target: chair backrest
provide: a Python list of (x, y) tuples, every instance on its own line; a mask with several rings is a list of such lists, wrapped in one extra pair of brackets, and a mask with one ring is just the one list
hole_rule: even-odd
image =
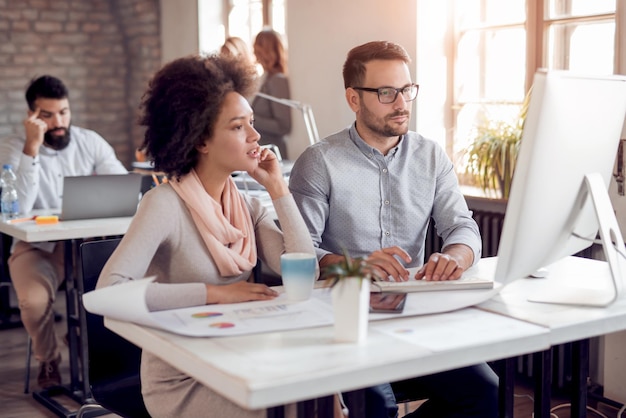
[[(122, 416), (137, 417), (149, 416), (145, 408), (141, 394), (139, 369), (140, 371), (141, 349), (104, 327), (103, 317), (85, 311), (87, 347), (89, 387), (95, 400), (105, 408)], [(80, 247), (80, 254), (83, 280), (83, 291), (87, 292), (95, 289), (98, 278), (103, 267), (121, 240), (121, 238), (84, 242)]]

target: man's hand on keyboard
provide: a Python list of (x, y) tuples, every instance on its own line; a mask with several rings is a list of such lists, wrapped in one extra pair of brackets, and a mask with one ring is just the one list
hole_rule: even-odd
[(410, 262), (411, 258), (407, 252), (401, 248), (396, 246), (385, 248), (372, 252), (367, 258), (368, 263), (372, 265), (377, 270), (381, 277), (389, 277), (396, 281), (405, 281), (409, 279), (409, 272), (398, 260), (396, 256), (398, 257), (406, 263)]
[(438, 281), (455, 280), (461, 277), (464, 270), (463, 269), (454, 258), (449, 255), (440, 253), (432, 253), (426, 264), (419, 269), (414, 277), (418, 280), (422, 279), (427, 280)]
[(473, 252), (470, 247), (462, 244), (453, 244), (445, 248), (445, 253), (433, 253), (425, 265), (419, 269), (415, 276), (416, 279), (421, 279), (437, 281), (456, 280), (460, 278), (464, 271), (472, 265), (473, 257)]

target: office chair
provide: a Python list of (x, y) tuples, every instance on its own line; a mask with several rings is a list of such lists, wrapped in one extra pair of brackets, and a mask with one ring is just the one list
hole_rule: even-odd
[[(140, 369), (141, 349), (106, 328), (103, 322), (103, 317), (86, 312), (83, 307), (86, 326), (86, 339), (87, 353), (83, 354), (87, 356), (88, 372), (85, 377), (88, 381), (84, 388), (89, 388), (90, 394), (86, 394), (87, 403), (78, 410), (77, 418), (92, 416), (98, 416), (109, 411), (124, 417), (150, 417), (141, 398)], [(83, 292), (94, 290), (101, 271), (104, 265), (119, 243), (121, 238), (100, 240), (81, 243), (80, 251), (83, 280)]]

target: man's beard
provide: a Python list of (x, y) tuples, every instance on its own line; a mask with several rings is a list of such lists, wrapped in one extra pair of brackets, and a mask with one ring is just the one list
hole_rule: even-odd
[(377, 134), (386, 137), (392, 137), (404, 135), (408, 132), (408, 123), (404, 126), (392, 126), (387, 123), (386, 119), (402, 115), (410, 116), (410, 112), (406, 111), (396, 112), (387, 115), (383, 118), (378, 117), (368, 110), (366, 106), (362, 104), (361, 109), (363, 116), (362, 121), (367, 128)]
[[(67, 128), (60, 127), (52, 130), (47, 131), (44, 135), (44, 142), (48, 147), (53, 149), (59, 151), (65, 148), (69, 145), (70, 141), (70, 134), (69, 127)], [(52, 134), (53, 131), (56, 134)]]

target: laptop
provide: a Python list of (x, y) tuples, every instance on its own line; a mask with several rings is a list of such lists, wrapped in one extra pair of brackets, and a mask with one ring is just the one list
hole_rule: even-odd
[(136, 211), (140, 197), (142, 175), (135, 173), (130, 173), (126, 175), (104, 175), (72, 176), (64, 177), (62, 206), (60, 220), (71, 220), (133, 216)]

